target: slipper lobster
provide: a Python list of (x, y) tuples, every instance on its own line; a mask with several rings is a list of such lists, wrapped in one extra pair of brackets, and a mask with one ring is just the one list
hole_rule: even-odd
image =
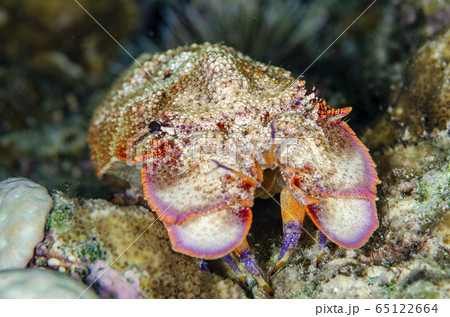
[(245, 284), (244, 268), (270, 294), (271, 290), (246, 240), (252, 221), (252, 208), (255, 197), (268, 198), (279, 193), (283, 226), (283, 242), (277, 262), (268, 275), (274, 274), (281, 268), (295, 248), (301, 233), (305, 214), (310, 217), (324, 237), (345, 248), (357, 248), (364, 245), (378, 226), (376, 207), (376, 186), (379, 182), (373, 161), (366, 148), (347, 124), (340, 120), (351, 111), (350, 107), (332, 109), (312, 90), (305, 90), (305, 81), (294, 79), (289, 71), (258, 62), (229, 47), (206, 43), (182, 47), (153, 55), (144, 54), (117, 80), (94, 114), (90, 125), (88, 139), (96, 172), (101, 177), (112, 177), (128, 182), (130, 186), (142, 189), (144, 197), (166, 227), (174, 250), (190, 256), (205, 259), (224, 258)]

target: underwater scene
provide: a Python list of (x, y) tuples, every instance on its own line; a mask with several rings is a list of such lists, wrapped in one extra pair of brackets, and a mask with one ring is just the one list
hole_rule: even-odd
[(450, 0), (377, 1), (333, 0), (1, 0), (0, 9), (0, 298), (214, 299), (450, 299)]

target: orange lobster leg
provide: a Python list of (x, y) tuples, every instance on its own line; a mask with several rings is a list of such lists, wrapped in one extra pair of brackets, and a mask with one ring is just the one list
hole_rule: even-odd
[(296, 246), (302, 231), (302, 226), (306, 211), (306, 207), (298, 203), (297, 201), (288, 189), (284, 188), (281, 193), (280, 197), (281, 207), (281, 211), (283, 226), (283, 243), (277, 262), (269, 274), (271, 275), (275, 274), (285, 263)]

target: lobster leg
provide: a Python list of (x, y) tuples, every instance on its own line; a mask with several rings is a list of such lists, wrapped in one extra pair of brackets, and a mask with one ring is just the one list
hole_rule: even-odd
[(250, 250), (249, 246), (246, 240), (245, 240), (232, 252), (240, 264), (242, 264), (245, 268), (260, 285), (269, 295), (272, 295), (273, 293), (270, 287), (266, 281), (259, 267), (253, 254)]
[(283, 243), (277, 262), (270, 272), (269, 276), (275, 274), (286, 262), (296, 246), (302, 231), (302, 226), (306, 211), (306, 207), (298, 203), (289, 190), (290, 189), (284, 188), (280, 196), (281, 208), (281, 212), (283, 224)]
[(327, 239), (325, 235), (322, 231), (319, 231), (319, 240), (320, 242), (319, 253), (316, 260), (316, 267), (318, 267), (322, 258), (324, 253), (324, 249)]
[(243, 284), (247, 287), (247, 281), (244, 275), (235, 262), (231, 254), (228, 254), (222, 258), (231, 268), (236, 275)]

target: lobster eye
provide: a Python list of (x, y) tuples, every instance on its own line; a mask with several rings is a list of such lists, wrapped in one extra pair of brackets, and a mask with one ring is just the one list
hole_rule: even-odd
[(149, 123), (148, 127), (150, 131), (150, 133), (152, 133), (157, 132), (161, 130), (161, 124), (157, 121), (153, 121)]

